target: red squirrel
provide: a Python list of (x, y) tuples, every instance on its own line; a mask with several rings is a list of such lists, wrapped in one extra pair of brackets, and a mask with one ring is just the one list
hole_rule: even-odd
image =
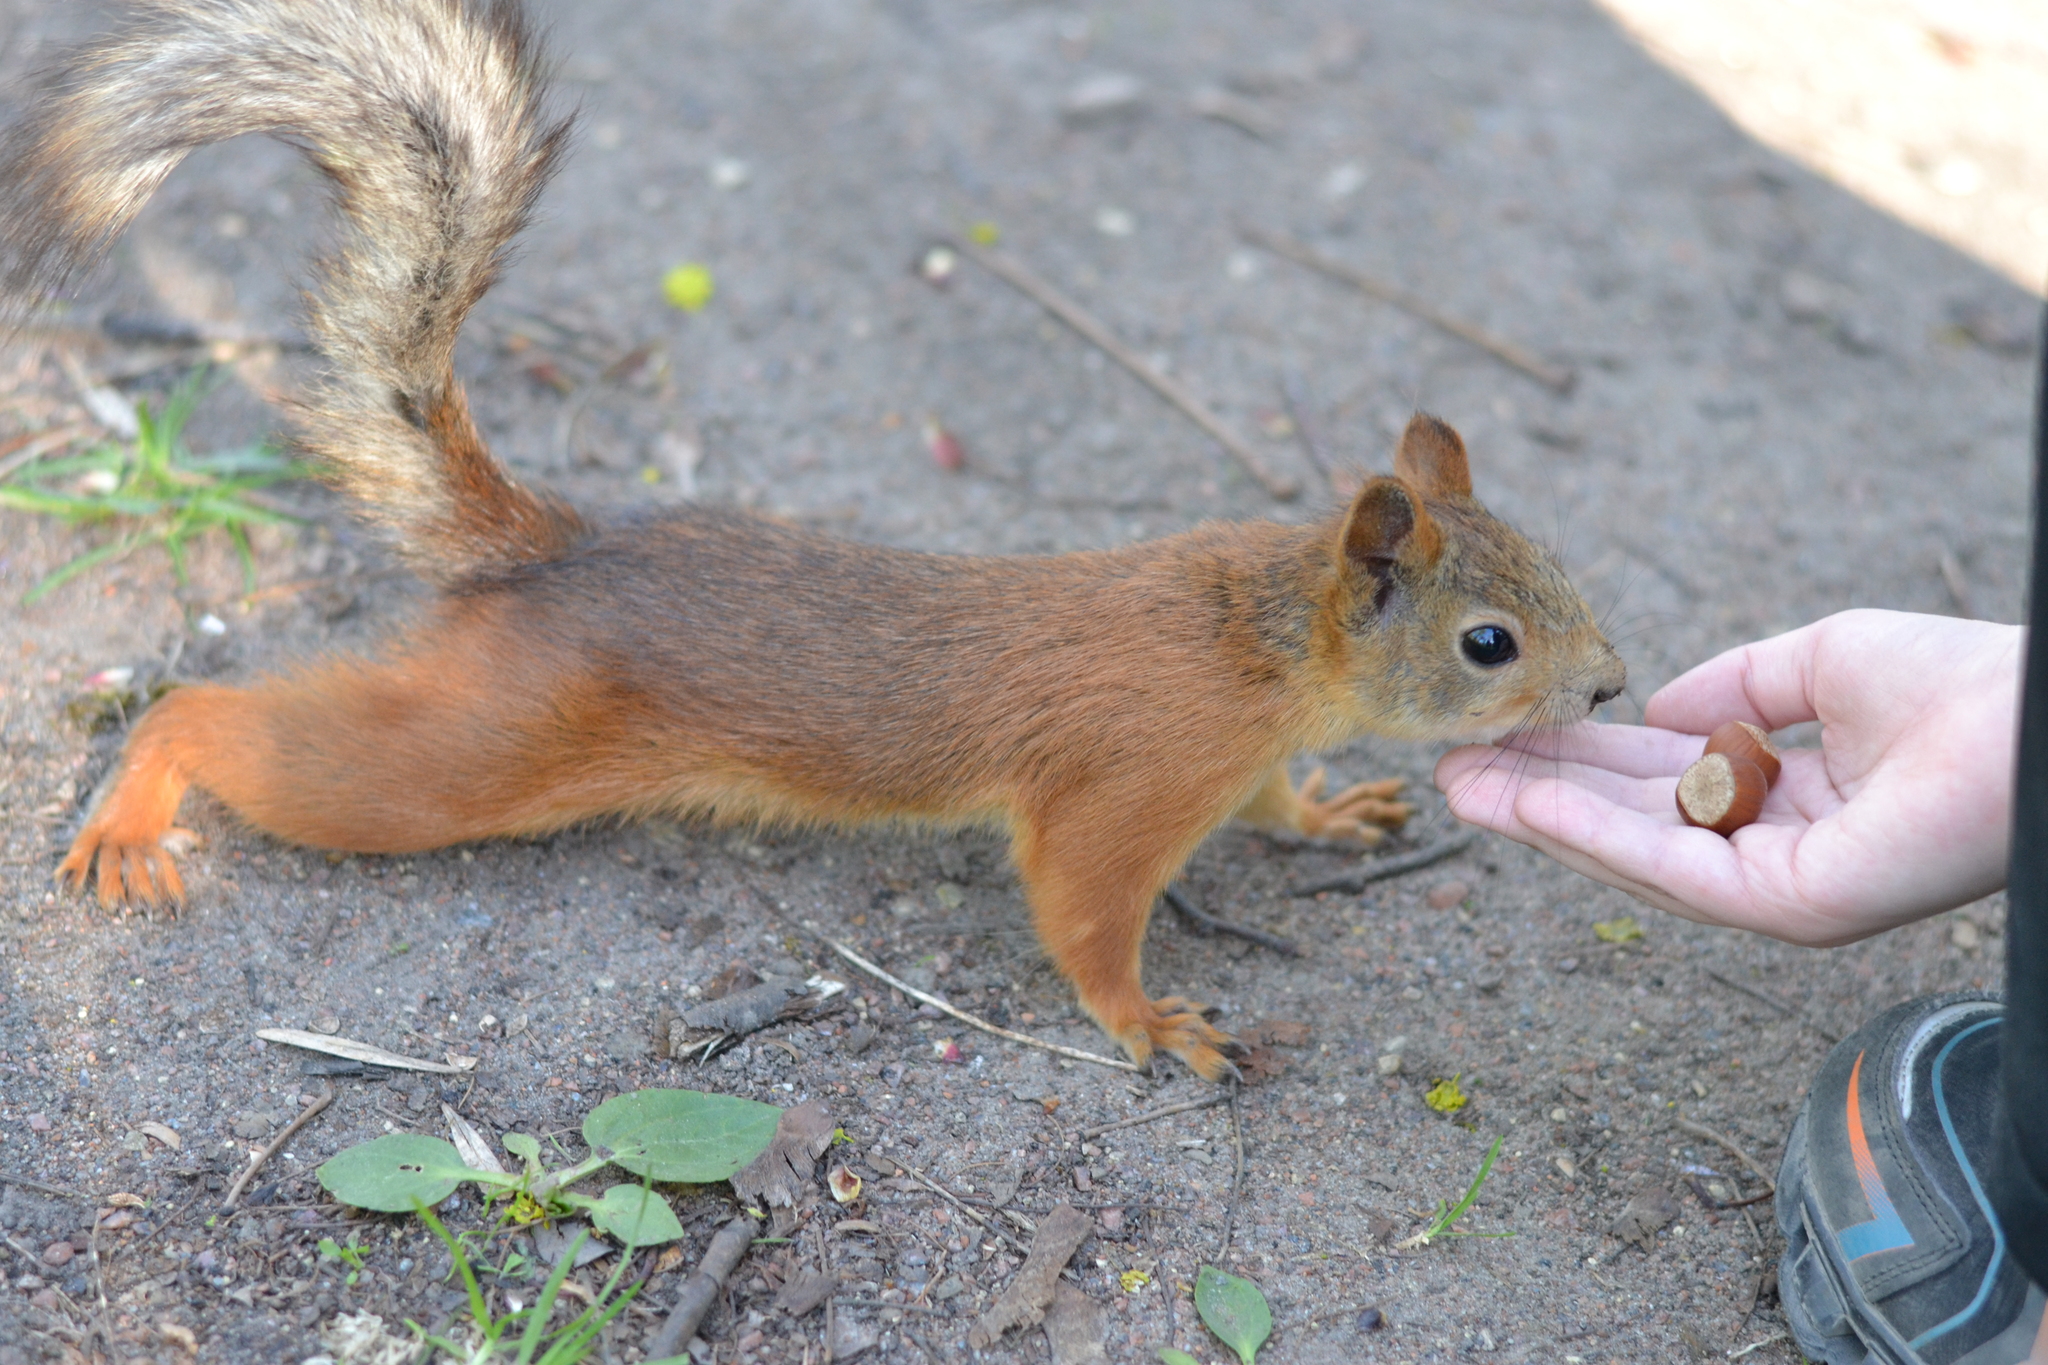
[(58, 872), (108, 903), (179, 901), (181, 876), (161, 843), (190, 784), (206, 788), (256, 829), (315, 848), (401, 854), (624, 815), (843, 827), (885, 821), (1005, 830), (1042, 942), (1090, 1014), (1139, 1062), (1162, 1049), (1215, 1079), (1229, 1039), (1183, 998), (1151, 999), (1140, 982), (1140, 947), (1154, 900), (1200, 842), (1226, 820), (1369, 841), (1408, 815), (1392, 784), (1363, 784), (1328, 799), (1287, 779), (1288, 759), (1369, 733), (1429, 742), (1577, 720), (1622, 689), (1624, 667), (1553, 558), (1473, 500), (1465, 446), (1444, 422), (1418, 414), (1399, 441), (1392, 471), (1313, 524), (1220, 523), (1113, 550), (1035, 557), (945, 556), (860, 545), (703, 505), (599, 524), (512, 479), (482, 443), (450, 363), (459, 325), (490, 284), (564, 146), (565, 124), (545, 114), (541, 57), (516, 4), (478, 0), (190, 0), (137, 6), (122, 28), (75, 53), (0, 143), (0, 266), (13, 299), (43, 295), (95, 261), (190, 149), (252, 131), (290, 139), (332, 183), (346, 235), (314, 269), (307, 311), (324, 372), (296, 405), (302, 446), (440, 591), (426, 615), (368, 657), (333, 657), (243, 685), (173, 689), (144, 713)]

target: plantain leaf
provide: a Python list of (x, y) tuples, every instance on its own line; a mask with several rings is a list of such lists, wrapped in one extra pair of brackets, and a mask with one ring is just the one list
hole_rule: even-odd
[(708, 1184), (727, 1179), (753, 1161), (773, 1140), (782, 1111), (774, 1106), (740, 1098), (679, 1089), (651, 1089), (620, 1095), (595, 1108), (583, 1123), (583, 1136), (594, 1152), (605, 1152), (613, 1163), (632, 1173), (655, 1180)]
[(433, 1206), (448, 1197), (462, 1180), (474, 1177), (451, 1142), (418, 1134), (395, 1133), (344, 1150), (316, 1169), (320, 1184), (343, 1202), (359, 1208), (383, 1212), (411, 1212), (419, 1205)]
[(664, 1197), (639, 1185), (619, 1184), (607, 1189), (597, 1204), (589, 1209), (590, 1218), (598, 1228), (629, 1248), (659, 1244), (682, 1239), (684, 1230)]
[(1255, 1365), (1258, 1348), (1269, 1338), (1272, 1328), (1271, 1313), (1264, 1294), (1254, 1282), (1204, 1265), (1198, 1275), (1195, 1290), (1195, 1303), (1202, 1320), (1214, 1334), (1236, 1353), (1243, 1365)]

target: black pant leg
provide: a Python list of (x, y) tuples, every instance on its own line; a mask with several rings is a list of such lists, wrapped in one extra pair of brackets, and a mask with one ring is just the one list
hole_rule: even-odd
[(2034, 434), (2033, 549), (2028, 608), (2028, 636), (2017, 776), (2007, 932), (2007, 1012), (2002, 1031), (2002, 1084), (1989, 1193), (2012, 1252), (2036, 1284), (2048, 1285), (2048, 641), (2042, 630), (2048, 602), (2048, 313), (2044, 313), (2040, 379), (2037, 386)]

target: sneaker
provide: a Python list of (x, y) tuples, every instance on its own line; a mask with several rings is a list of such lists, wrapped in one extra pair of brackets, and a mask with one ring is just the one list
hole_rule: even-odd
[(2043, 1317), (2044, 1295), (2010, 1256), (1984, 1190), (1998, 1093), (2002, 997), (1980, 992), (1929, 997), (1891, 1009), (1839, 1044), (1823, 1064), (1789, 1138), (1776, 1190), (1776, 1215), (1787, 1244), (1780, 1266), (1779, 1295), (1794, 1338), (1808, 1359), (1833, 1365), (2015, 1365), (2028, 1359)]

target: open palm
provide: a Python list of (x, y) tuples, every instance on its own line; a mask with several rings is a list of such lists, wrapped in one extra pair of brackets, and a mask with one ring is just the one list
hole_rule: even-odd
[[(1682, 916), (1813, 946), (1843, 944), (1975, 899), (2004, 885), (2024, 633), (2017, 627), (1879, 611), (1852, 611), (1726, 653), (1674, 680), (1650, 699), (1642, 726), (1590, 724), (1452, 751), (1439, 762), (1435, 778), (1457, 816), (1527, 843), (1575, 869)], [(1823, 725), (1821, 749), (1790, 749), (1758, 822), (1727, 838), (1683, 824), (1674, 806), (1677, 777), (1702, 752), (1707, 732), (1731, 719), (1773, 730), (1816, 719)]]

